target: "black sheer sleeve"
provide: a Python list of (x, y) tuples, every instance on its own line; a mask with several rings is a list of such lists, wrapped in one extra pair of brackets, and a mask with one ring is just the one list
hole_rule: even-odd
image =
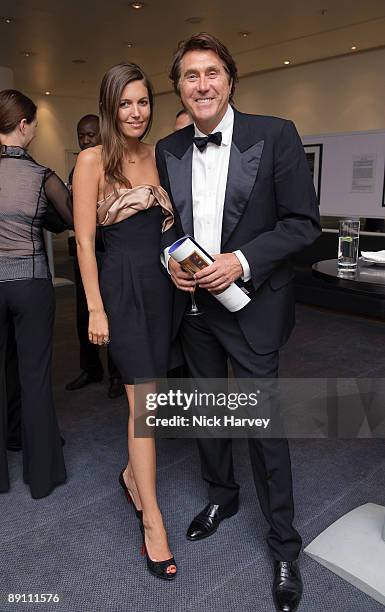
[(44, 182), (44, 192), (47, 199), (47, 209), (43, 225), (44, 228), (56, 233), (73, 228), (72, 198), (69, 191), (59, 177), (52, 171), (48, 169)]

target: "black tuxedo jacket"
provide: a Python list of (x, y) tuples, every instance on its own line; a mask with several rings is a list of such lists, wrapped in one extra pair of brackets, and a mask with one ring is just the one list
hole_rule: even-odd
[[(290, 257), (313, 242), (320, 234), (319, 215), (316, 195), (302, 143), (293, 123), (279, 118), (244, 114), (234, 110), (234, 123), (223, 215), (221, 246), (222, 253), (240, 249), (248, 261), (252, 278), (249, 284), (251, 302), (239, 312), (234, 313), (246, 339), (257, 353), (264, 354), (277, 350), (288, 338), (294, 324), (294, 299), (291, 281), (293, 274)], [(192, 162), (194, 126), (190, 125), (159, 141), (156, 147), (156, 159), (161, 184), (168, 193), (173, 204), (176, 221), (174, 227), (163, 235), (163, 247), (167, 247), (175, 240), (185, 234), (193, 235), (192, 182)], [(174, 329), (176, 335), (184, 313), (188, 293), (176, 290)], [(218, 317), (223, 306), (218, 303)]]

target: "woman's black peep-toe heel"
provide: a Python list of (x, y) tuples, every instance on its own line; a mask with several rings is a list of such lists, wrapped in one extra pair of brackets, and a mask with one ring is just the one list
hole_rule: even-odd
[(176, 578), (177, 571), (172, 572), (166, 571), (173, 567), (177, 570), (176, 563), (174, 557), (163, 561), (153, 561), (149, 556), (145, 542), (145, 536), (143, 522), (141, 522), (141, 530), (143, 538), (143, 543), (141, 548), (141, 552), (142, 556), (146, 556), (147, 567), (149, 571), (152, 575), (156, 577), (164, 580), (171, 581)]

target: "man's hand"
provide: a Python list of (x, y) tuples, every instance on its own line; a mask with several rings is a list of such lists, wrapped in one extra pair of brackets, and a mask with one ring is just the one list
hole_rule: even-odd
[(193, 275), (196, 281), (200, 287), (206, 289), (213, 294), (217, 294), (223, 292), (233, 282), (242, 276), (243, 270), (241, 263), (234, 253), (225, 253), (212, 256), (215, 261), (207, 267)]
[(196, 284), (193, 277), (191, 273), (184, 271), (180, 264), (170, 257), (168, 264), (169, 271), (171, 276), (171, 278), (177, 288), (181, 290), (190, 292), (194, 291)]

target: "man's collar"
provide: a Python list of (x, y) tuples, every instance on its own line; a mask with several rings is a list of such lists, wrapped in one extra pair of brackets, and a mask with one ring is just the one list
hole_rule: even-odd
[[(234, 120), (234, 112), (230, 104), (229, 104), (225, 114), (220, 122), (212, 132), (213, 133), (218, 132), (222, 132), (222, 144), (226, 146), (231, 143), (232, 135)], [(194, 128), (195, 136), (204, 137), (207, 136), (199, 130), (194, 123)]]
[[(254, 116), (245, 114), (232, 107), (234, 117), (234, 121), (231, 136), (232, 140), (241, 153), (245, 151), (255, 144), (257, 140), (264, 140), (265, 131), (262, 127), (261, 121), (262, 117)], [(194, 124), (191, 124), (186, 127), (171, 134), (161, 141), (162, 147), (172, 155), (182, 159), (190, 147), (193, 151)], [(250, 128), (257, 125), (259, 128), (258, 132)], [(255, 123), (258, 118), (258, 124)]]

